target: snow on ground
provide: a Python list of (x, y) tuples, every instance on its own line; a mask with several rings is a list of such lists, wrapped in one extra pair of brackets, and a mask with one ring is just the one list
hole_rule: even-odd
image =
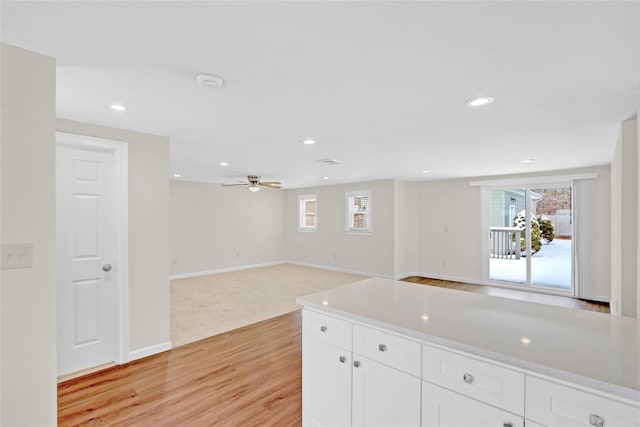
[[(557, 239), (548, 244), (543, 244), (541, 250), (532, 256), (532, 264), (531, 268), (532, 276), (532, 283), (536, 286), (555, 288), (561, 290), (571, 290), (571, 240), (557, 240)], [(516, 260), (500, 259), (490, 258), (490, 276), (491, 280), (496, 280), (514, 282), (524, 284), (526, 283), (526, 258), (522, 257)]]

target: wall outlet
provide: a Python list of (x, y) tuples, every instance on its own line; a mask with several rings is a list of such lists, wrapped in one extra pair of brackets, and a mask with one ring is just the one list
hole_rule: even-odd
[(0, 245), (0, 253), (1, 261), (0, 270), (31, 268), (33, 265), (33, 244), (27, 243), (29, 244), (4, 244)]
[(235, 255), (237, 259), (238, 258), (240, 257), (240, 253), (238, 252), (237, 251)]
[(173, 258), (172, 260), (172, 264), (175, 265), (179, 264), (178, 263), (178, 259), (177, 258)]
[(446, 261), (442, 261), (442, 267), (446, 268), (447, 267), (447, 263)]

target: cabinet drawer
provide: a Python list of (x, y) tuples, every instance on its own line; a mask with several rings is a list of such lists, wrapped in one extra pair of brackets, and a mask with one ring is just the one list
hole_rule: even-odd
[[(489, 427), (524, 427), (525, 423), (523, 418), (508, 412), (432, 384), (423, 380), (422, 391), (422, 426), (427, 427), (437, 426), (441, 427), (460, 426)], [(527, 427), (532, 427), (529, 422), (527, 422)]]
[(593, 427), (634, 426), (640, 425), (640, 408), (629, 405), (601, 396), (578, 390), (553, 382), (533, 377), (527, 375), (526, 384), (526, 418), (548, 426), (586, 426)]
[(304, 335), (339, 347), (351, 351), (352, 345), (352, 324), (345, 320), (306, 310), (303, 310), (303, 333)]
[(423, 345), (423, 379), (438, 385), (520, 415), (524, 414), (524, 387), (525, 379), (523, 373), (515, 371), (490, 363), (432, 347)]
[(386, 365), (400, 370), (415, 376), (420, 377), (421, 343), (392, 334), (358, 325), (353, 325), (353, 351), (374, 360)]

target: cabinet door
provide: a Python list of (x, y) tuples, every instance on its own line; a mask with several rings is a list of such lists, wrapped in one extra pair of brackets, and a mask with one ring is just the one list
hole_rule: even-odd
[(353, 426), (418, 426), (420, 422), (420, 379), (361, 356), (354, 353), (353, 384)]
[(422, 426), (455, 427), (469, 426), (478, 427), (524, 427), (524, 422), (523, 418), (502, 410), (427, 382), (422, 382)]
[(349, 426), (351, 422), (351, 353), (345, 350), (303, 335), (303, 426)]

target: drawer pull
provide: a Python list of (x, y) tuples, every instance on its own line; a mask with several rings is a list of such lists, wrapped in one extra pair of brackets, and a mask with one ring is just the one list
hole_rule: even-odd
[(511, 422), (504, 422), (503, 425), (503, 427), (514, 427), (514, 424)]
[(320, 331), (322, 332), (326, 332), (327, 330), (327, 326), (324, 326), (324, 325), (320, 327)]
[(360, 361), (354, 361), (353, 364), (355, 368), (359, 368), (360, 366)]
[(346, 357), (344, 356), (340, 356), (339, 359), (340, 363), (345, 363), (346, 361)]
[(597, 427), (604, 427), (604, 419), (601, 417), (597, 415), (592, 415), (594, 414), (590, 415), (589, 422), (592, 426)]
[(384, 344), (379, 344), (378, 349), (379, 347), (379, 351), (383, 352), (387, 351), (387, 346)]
[(466, 373), (463, 376), (463, 381), (468, 384), (472, 384), (474, 380), (473, 375)]

